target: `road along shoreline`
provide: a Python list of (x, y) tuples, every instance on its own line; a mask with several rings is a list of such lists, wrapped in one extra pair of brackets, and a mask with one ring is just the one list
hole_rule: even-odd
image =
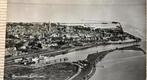
[[(126, 49), (127, 50), (131, 48), (132, 48), (132, 50), (137, 48), (137, 46), (135, 45), (133, 46), (128, 46), (116, 49), (113, 49), (109, 50), (96, 53), (90, 54), (87, 58), (87, 59), (89, 63), (87, 66), (85, 66), (88, 71), (86, 72), (85, 73), (82, 69), (80, 74), (78, 73), (80, 75), (74, 76), (74, 78), (70, 79), (67, 80), (88, 80), (93, 76), (96, 71), (96, 64), (101, 61), (104, 57), (105, 56), (111, 52), (118, 50), (125, 50)], [(140, 50), (139, 48), (138, 50)]]

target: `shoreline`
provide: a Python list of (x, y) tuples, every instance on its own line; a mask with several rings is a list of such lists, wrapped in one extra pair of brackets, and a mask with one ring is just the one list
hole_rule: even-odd
[(68, 49), (70, 48), (65, 49), (61, 50), (63, 49), (56, 51), (42, 52), (47, 50), (44, 50), (40, 53), (36, 53), (39, 51), (35, 51), (37, 52), (33, 54), (33, 53), (28, 54), (24, 55), (16, 56), (4, 59), (6, 60), (4, 61), (9, 61), (15, 59), (25, 57), (29, 57), (43, 55), (48, 55), (51, 57), (53, 56), (50, 56), (50, 55), (54, 54), (52, 55), (58, 56), (56, 55), (66, 54), (70, 52), (77, 51), (90, 48), (93, 47), (104, 45), (112, 45), (113, 44), (114, 45), (121, 44), (119, 45), (124, 44), (129, 44), (134, 43), (135, 44), (136, 43), (137, 44), (141, 41), (133, 41), (129, 42), (125, 42), (111, 43), (107, 42), (109, 43), (101, 42), (99, 42), (93, 43), (78, 47), (73, 48), (72, 50), (72, 48)]
[[(88, 80), (93, 76), (96, 71), (96, 64), (104, 58), (101, 58), (101, 56), (106, 56), (106, 55), (110, 53), (108, 52), (112, 52), (116, 50), (125, 50), (126, 49), (127, 51), (127, 48), (132, 48), (133, 51), (133, 48), (137, 46), (138, 45), (132, 45), (134, 46), (121, 47), (123, 48), (109, 50), (100, 52), (98, 53), (104, 53), (104, 54), (97, 55), (99, 54), (97, 53), (94, 53), (90, 55), (96, 56), (95, 60), (91, 61), (93, 62), (89, 61), (87, 62), (91, 63), (89, 65), (91, 66), (87, 67), (90, 69), (87, 69), (91, 71), (90, 72), (83, 76), (79, 78), (73, 79), (74, 80), (78, 79), (79, 80), (81, 79), (86, 80), (84, 79)], [(94, 54), (98, 54), (96, 55)], [(87, 57), (88, 59), (88, 56)], [(92, 57), (91, 56), (91, 58), (92, 58)]]

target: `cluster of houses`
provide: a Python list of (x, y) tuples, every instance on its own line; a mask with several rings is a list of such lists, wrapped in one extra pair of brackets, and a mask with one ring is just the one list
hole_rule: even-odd
[(48, 22), (50, 23), (9, 23), (7, 24), (6, 47), (6, 55), (17, 56), (17, 55), (28, 54), (28, 51), (33, 50), (38, 50), (43, 49), (54, 50), (61, 49), (70, 48), (78, 46), (82, 46), (88, 43), (100, 42), (105, 42), (112, 41), (110, 42), (117, 41), (122, 41), (131, 39), (135, 39), (136, 37), (133, 36), (124, 32), (119, 22), (104, 23), (98, 24), (100, 23), (52, 23)]
[[(54, 57), (44, 56), (41, 55), (36, 57), (32, 57), (22, 58), (14, 59), (14, 62), (15, 64), (28, 65), (38, 67), (42, 66), (44, 63), (44, 65), (48, 65), (57, 63), (66, 62), (69, 60), (67, 57), (59, 58), (60, 57), (56, 58)], [(36, 66), (36, 65), (37, 65), (38, 66)]]

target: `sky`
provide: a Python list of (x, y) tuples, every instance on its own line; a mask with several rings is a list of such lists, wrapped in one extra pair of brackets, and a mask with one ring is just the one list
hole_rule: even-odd
[(123, 28), (133, 34), (139, 36), (137, 37), (145, 38), (145, 0), (8, 0), (8, 22), (50, 22), (48, 21), (57, 22), (101, 22), (107, 21), (105, 22), (114, 21), (119, 21), (123, 26)]

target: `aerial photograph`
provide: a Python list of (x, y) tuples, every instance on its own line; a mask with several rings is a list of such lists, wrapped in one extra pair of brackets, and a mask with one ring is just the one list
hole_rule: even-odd
[(4, 80), (145, 80), (146, 76), (145, 72), (145, 56), (146, 52), (145, 47), (146, 43), (145, 36), (145, 7), (145, 0), (84, 0), (68, 0), (54, 0), (56, 1), (47, 0), (43, 1), (39, 0), (8, 0), (8, 21), (6, 25), (6, 36), (5, 49)]

